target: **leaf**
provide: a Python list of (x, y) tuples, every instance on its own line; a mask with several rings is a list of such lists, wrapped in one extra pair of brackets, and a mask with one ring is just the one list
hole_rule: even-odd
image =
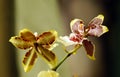
[(53, 44), (54, 40), (55, 41), (57, 37), (57, 32), (54, 30), (50, 30), (52, 31), (45, 32), (41, 34), (38, 38), (37, 42), (40, 44), (44, 45), (48, 45)]
[(36, 53), (34, 48), (30, 50), (28, 50), (30, 51), (26, 53), (24, 57), (23, 62), (22, 62), (24, 67), (24, 71), (27, 72), (31, 70), (35, 63), (35, 60), (36, 62), (38, 55), (37, 57), (37, 53)]
[(57, 60), (56, 55), (51, 51), (43, 47), (41, 46), (43, 45), (39, 45), (38, 48), (39, 53), (38, 51), (38, 53), (43, 59), (44, 60), (47, 62), (51, 69), (52, 68), (55, 66), (56, 66)]
[(16, 47), (21, 49), (25, 49), (29, 48), (33, 46), (33, 42), (29, 42), (24, 40), (21, 38), (17, 36), (13, 36), (15, 37), (11, 37), (9, 41), (10, 42)]
[(87, 55), (90, 59), (95, 60), (95, 56), (94, 55), (95, 51), (95, 47), (93, 43), (92, 42), (87, 40), (83, 40), (83, 45), (86, 51)]

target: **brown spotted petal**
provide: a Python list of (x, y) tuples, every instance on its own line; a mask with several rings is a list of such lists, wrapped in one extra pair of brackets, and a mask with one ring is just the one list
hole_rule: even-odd
[(43, 45), (39, 45), (38, 48), (39, 53), (38, 51), (38, 53), (43, 59), (44, 60), (48, 63), (48, 64), (52, 69), (55, 65), (56, 67), (57, 60), (56, 55), (51, 51), (43, 47), (41, 46)]
[(11, 37), (9, 41), (10, 42), (16, 47), (22, 49), (26, 49), (32, 47), (33, 47), (33, 43), (31, 42), (26, 41), (21, 38), (17, 36), (13, 36), (15, 37)]
[(95, 47), (93, 43), (92, 42), (87, 40), (83, 40), (83, 45), (86, 51), (87, 55), (90, 59), (95, 60), (95, 56), (94, 55), (95, 51)]
[(36, 38), (32, 32), (27, 29), (22, 29), (24, 30), (21, 30), (19, 34), (22, 39), (29, 42), (29, 41), (32, 42), (36, 41)]
[(35, 61), (36, 61), (38, 56), (34, 48), (30, 50), (25, 54), (22, 64), (23, 62), (24, 70), (26, 72), (30, 71), (35, 63)]
[(38, 38), (37, 42), (42, 45), (47, 45), (54, 44), (52, 43), (56, 40), (57, 34), (58, 33), (54, 30), (50, 30), (52, 31), (45, 32), (41, 34)]

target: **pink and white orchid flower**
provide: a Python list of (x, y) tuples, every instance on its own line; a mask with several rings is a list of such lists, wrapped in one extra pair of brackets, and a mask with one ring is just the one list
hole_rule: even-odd
[(79, 19), (75, 19), (71, 21), (70, 26), (72, 33), (71, 32), (69, 36), (60, 36), (60, 39), (58, 41), (62, 43), (66, 46), (74, 45), (78, 44), (83, 45), (86, 51), (87, 55), (90, 59), (95, 60), (94, 51), (95, 53), (95, 48), (94, 44), (90, 41), (89, 41), (87, 37), (90, 36), (94, 36), (99, 37), (103, 34), (107, 32), (108, 32), (108, 28), (107, 27), (102, 25), (104, 18), (104, 16), (102, 15), (98, 15), (98, 16), (92, 19), (87, 26), (85, 26), (83, 20)]

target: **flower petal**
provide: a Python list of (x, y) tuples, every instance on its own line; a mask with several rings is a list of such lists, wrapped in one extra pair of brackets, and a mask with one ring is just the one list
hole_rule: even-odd
[(104, 33), (108, 31), (107, 27), (104, 26), (104, 28), (101, 24), (103, 23), (104, 17), (103, 15), (99, 15), (92, 20), (90, 22), (87, 27), (87, 30), (89, 27), (88, 35), (97, 36), (98, 37), (102, 35)]
[(84, 38), (84, 36), (80, 34), (71, 33), (69, 37), (70, 40), (74, 42), (76, 42), (80, 44), (82, 44), (82, 42)]
[(26, 41), (32, 41), (32, 42), (36, 41), (36, 38), (32, 32), (27, 29), (22, 29), (24, 30), (21, 30), (19, 34), (22, 39)]
[(57, 63), (57, 58), (55, 54), (51, 51), (45, 48), (41, 45), (39, 45), (37, 46), (38, 52), (38, 53), (48, 64), (51, 68), (55, 67)]
[(37, 77), (59, 77), (59, 73), (55, 72), (57, 71), (47, 70), (49, 71), (41, 71), (38, 75)]
[(95, 47), (93, 43), (92, 42), (87, 40), (83, 40), (83, 45), (86, 51), (87, 55), (90, 59), (95, 60), (95, 56), (94, 55), (95, 51)]
[(84, 25), (82, 20), (80, 19), (76, 19), (72, 20), (70, 24), (71, 30), (72, 32), (78, 34), (82, 33), (83, 35), (84, 29)]
[(25, 49), (29, 48), (33, 46), (33, 43), (28, 41), (26, 41), (21, 38), (17, 36), (13, 36), (15, 37), (11, 37), (9, 41), (10, 42), (16, 47), (21, 49)]
[(23, 62), (22, 61), (24, 68), (25, 73), (26, 72), (30, 71), (35, 63), (35, 61), (36, 61), (38, 57), (36, 52), (34, 48), (30, 50), (28, 50), (30, 51), (26, 53), (24, 57)]
[(93, 25), (98, 26), (99, 26), (103, 23), (104, 17), (104, 16), (100, 14), (101, 15), (99, 15), (91, 20), (88, 25), (89, 26)]
[(68, 46), (77, 44), (78, 42), (71, 41), (68, 36), (62, 36), (64, 37), (60, 36), (61, 37), (56, 40), (61, 43), (65, 46)]
[(54, 40), (55, 41), (57, 37), (57, 32), (54, 30), (50, 30), (52, 31), (45, 32), (41, 34), (38, 38), (37, 42), (40, 44), (44, 45), (48, 45), (53, 44)]
[(88, 33), (89, 36), (97, 36), (98, 37), (102, 35), (103, 33), (102, 26), (97, 26), (94, 28), (90, 28), (90, 29)]

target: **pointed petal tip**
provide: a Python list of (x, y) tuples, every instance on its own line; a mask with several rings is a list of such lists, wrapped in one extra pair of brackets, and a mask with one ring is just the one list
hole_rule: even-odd
[(12, 36), (9, 40), (10, 43), (12, 43), (12, 41), (13, 37)]
[(104, 20), (104, 15), (100, 14), (95, 18), (98, 18), (102, 20)]
[(105, 33), (109, 31), (108, 27), (106, 26), (102, 26), (103, 30), (103, 33)]
[(97, 59), (93, 56), (87, 55), (89, 59), (94, 60), (95, 60)]
[(14, 39), (18, 36), (14, 36), (10, 38), (9, 41), (11, 43), (16, 47), (17, 47), (15, 43), (16, 43), (16, 39)]
[(109, 31), (109, 30), (107, 26), (103, 26), (102, 24), (102, 33), (97, 37), (99, 37), (105, 33)]
[(27, 72), (29, 72), (30, 71), (32, 67), (29, 66), (29, 69), (28, 67), (24, 67), (24, 71)]

